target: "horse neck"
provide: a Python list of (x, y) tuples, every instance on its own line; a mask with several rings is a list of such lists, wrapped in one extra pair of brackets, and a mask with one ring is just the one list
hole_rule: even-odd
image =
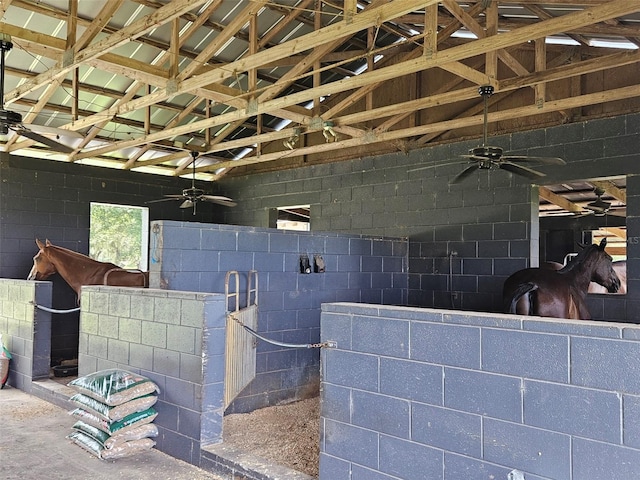
[(589, 251), (583, 250), (584, 255), (579, 255), (567, 266), (571, 268), (566, 268), (566, 274), (572, 277), (573, 281), (572, 282), (577, 291), (586, 294), (594, 271), (596, 267), (594, 260), (594, 252), (593, 247), (587, 247)]
[(102, 266), (107, 266), (111, 269), (110, 264), (105, 264), (82, 254), (64, 248), (51, 245), (48, 247), (48, 258), (55, 267), (60, 276), (78, 293), (88, 274), (92, 274)]

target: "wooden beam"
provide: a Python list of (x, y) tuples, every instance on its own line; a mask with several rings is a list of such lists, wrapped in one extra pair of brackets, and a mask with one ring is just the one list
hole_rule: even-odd
[(104, 39), (94, 43), (76, 53), (74, 61), (68, 63), (60, 62), (54, 67), (32, 79), (25, 82), (5, 95), (5, 103), (8, 104), (34, 91), (57, 78), (64, 75), (84, 62), (101, 56), (110, 51), (143, 35), (156, 28), (158, 24), (166, 22), (198, 6), (208, 0), (175, 0)]
[(569, 212), (576, 213), (584, 213), (589, 211), (570, 201), (564, 197), (555, 193), (547, 188), (542, 186), (538, 187), (539, 196), (543, 199)]
[[(190, 64), (185, 67), (178, 77), (178, 81), (183, 81), (191, 76), (202, 66), (206, 65), (214, 54), (223, 47), (225, 43), (237, 33), (247, 22), (247, 18), (256, 13), (266, 4), (268, 0), (252, 0), (243, 10), (236, 15), (225, 27), (198, 55)], [(248, 66), (248, 68), (237, 71), (249, 71), (253, 66)]]
[(423, 55), (427, 58), (433, 58), (437, 52), (438, 30), (438, 4), (433, 4), (425, 7), (424, 20), (424, 30), (423, 51)]
[(626, 205), (627, 201), (626, 191), (621, 189), (614, 184), (610, 181), (594, 181), (589, 181), (593, 186), (601, 189), (605, 191), (609, 195)]
[[(534, 40), (535, 54), (535, 68), (536, 72), (543, 72), (547, 70), (546, 49), (545, 37)], [(535, 87), (535, 100), (536, 104), (542, 106), (546, 98), (546, 83), (540, 82)]]
[[(335, 142), (299, 148), (294, 151), (276, 152), (268, 154), (263, 154), (260, 158), (252, 157), (219, 163), (208, 167), (203, 167), (198, 171), (211, 171), (221, 168), (226, 168), (266, 162), (294, 156), (321, 153), (325, 154), (334, 150), (359, 146), (374, 142), (388, 142), (400, 139), (434, 132), (479, 125), (483, 124), (483, 114), (474, 117), (440, 122), (408, 128), (379, 133), (373, 138), (357, 137)], [(490, 113), (488, 117), (490, 122), (504, 121), (525, 116), (556, 111), (581, 105), (587, 105), (635, 97), (640, 95), (640, 85), (634, 85), (612, 90), (605, 95), (601, 92), (593, 94), (588, 94), (578, 97), (546, 102), (541, 113), (536, 105), (534, 105)]]
[[(486, 36), (491, 37), (497, 35), (498, 31), (498, 2), (493, 0), (485, 11), (486, 17)], [(493, 80), (497, 79), (498, 75), (498, 60), (497, 51), (491, 50), (485, 54), (485, 72), (488, 77)]]

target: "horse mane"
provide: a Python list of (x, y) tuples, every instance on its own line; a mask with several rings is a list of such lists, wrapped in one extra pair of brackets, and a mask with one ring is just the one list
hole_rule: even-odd
[(102, 262), (92, 258), (87, 255), (57, 245), (49, 244), (44, 248), (51, 248), (66, 255), (78, 258), (79, 259), (102, 265), (109, 265), (115, 268), (120, 268), (120, 267), (110, 262)]
[(591, 255), (591, 252), (595, 250), (600, 248), (599, 246), (594, 244), (590, 244), (583, 248), (578, 254), (561, 269), (557, 271), (561, 273), (566, 273), (571, 271), (576, 268), (583, 263), (587, 257)]

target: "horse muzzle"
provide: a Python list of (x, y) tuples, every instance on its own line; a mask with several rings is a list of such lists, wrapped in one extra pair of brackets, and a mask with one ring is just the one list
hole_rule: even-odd
[(616, 275), (612, 280), (612, 282), (607, 286), (606, 286), (608, 293), (617, 293), (620, 288), (621, 284), (619, 279)]
[(28, 280), (36, 280), (37, 274), (38, 273), (36, 268), (34, 266), (29, 273), (27, 279)]

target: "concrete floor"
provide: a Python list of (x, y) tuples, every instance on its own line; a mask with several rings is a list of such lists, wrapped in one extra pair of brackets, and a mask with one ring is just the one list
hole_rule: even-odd
[(165, 480), (226, 480), (221, 477), (169, 456), (155, 449), (130, 457), (107, 461), (99, 459), (67, 439), (74, 421), (67, 410), (17, 389), (6, 386), (0, 393), (0, 479), (7, 480), (17, 479), (24, 480), (56, 479), (73, 480), (138, 480), (142, 479)]

